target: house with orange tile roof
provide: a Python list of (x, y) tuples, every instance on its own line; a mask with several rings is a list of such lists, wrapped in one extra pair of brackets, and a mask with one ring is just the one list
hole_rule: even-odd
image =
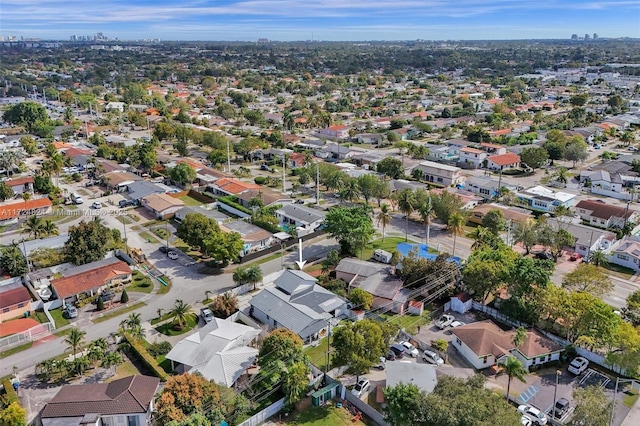
[(487, 168), (498, 171), (512, 168), (516, 168), (520, 166), (521, 159), (518, 154), (508, 152), (504, 154), (489, 156), (487, 159)]
[(220, 179), (215, 182), (210, 186), (212, 190), (215, 195), (238, 195), (246, 191), (253, 189), (263, 189), (263, 187), (257, 184), (241, 181), (239, 179), (231, 178), (227, 178), (225, 179)]
[(16, 222), (20, 219), (28, 216), (35, 215), (41, 216), (43, 215), (50, 214), (52, 210), (52, 201), (47, 197), (43, 197), (41, 198), (33, 199), (26, 201), (15, 201), (0, 205), (0, 225), (3, 225)]
[(493, 130), (489, 131), (489, 135), (493, 138), (495, 138), (501, 136), (505, 136), (511, 133), (512, 133), (512, 129), (508, 128), (509, 129), (505, 129)]
[(328, 138), (339, 139), (345, 139), (349, 137), (349, 128), (345, 125), (332, 125), (317, 132), (318, 136), (323, 136)]
[(30, 294), (26, 287), (22, 283), (21, 277), (15, 277), (0, 282), (0, 323), (10, 319), (24, 316), (25, 312), (30, 312), (32, 299)]
[(470, 168), (478, 168), (482, 166), (484, 162), (487, 157), (487, 153), (482, 150), (470, 147), (464, 147), (459, 150), (459, 162), (461, 165), (461, 167)]
[(130, 280), (132, 271), (128, 264), (114, 257), (112, 257), (61, 271), (62, 277), (51, 280), (51, 286), (54, 293), (61, 300), (63, 304), (77, 301), (79, 296), (84, 295), (92, 297), (98, 294), (110, 286), (115, 286), (123, 282)]

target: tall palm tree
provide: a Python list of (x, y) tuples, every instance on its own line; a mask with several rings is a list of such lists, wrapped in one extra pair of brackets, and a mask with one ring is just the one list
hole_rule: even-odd
[(64, 341), (68, 346), (68, 348), (72, 350), (73, 354), (74, 361), (75, 361), (78, 348), (82, 346), (85, 340), (86, 332), (79, 329), (76, 327), (70, 328), (70, 332), (67, 336)]
[(32, 215), (34, 216), (29, 216), (24, 225), (23, 232), (26, 232), (29, 236), (29, 237), (33, 236), (37, 239), (43, 232), (43, 220), (36, 215)]
[(56, 175), (56, 186), (59, 186), (59, 177), (62, 170), (64, 166), (64, 159), (59, 152), (55, 152), (49, 159), (51, 172)]
[(486, 240), (493, 235), (489, 229), (481, 226), (477, 226), (470, 234), (470, 237), (474, 239), (474, 242), (471, 247), (472, 250), (476, 250), (488, 241)]
[(257, 283), (263, 280), (263, 274), (261, 269), (259, 265), (250, 265), (246, 270), (246, 282), (253, 285), (253, 291), (255, 291)]
[(517, 348), (518, 348), (525, 342), (527, 335), (527, 330), (523, 327), (518, 327), (515, 332), (511, 340), (513, 345)]
[(515, 227), (514, 233), (514, 237), (513, 241), (516, 243), (522, 243), (526, 251), (526, 255), (528, 255), (533, 245), (535, 245), (537, 240), (537, 228), (535, 220), (526, 220), (526, 221), (519, 223), (517, 227)]
[(59, 230), (56, 224), (50, 219), (46, 219), (42, 224), (42, 230), (44, 234), (48, 236), (55, 235), (59, 235)]
[(382, 225), (382, 242), (385, 238), (385, 230), (386, 226), (390, 224), (392, 217), (389, 208), (389, 204), (383, 203), (380, 208), (380, 211), (376, 217), (378, 225)]
[(508, 375), (508, 381), (506, 398), (509, 399), (510, 387), (512, 378), (516, 378), (522, 382), (526, 382), (525, 376), (527, 372), (523, 365), (518, 359), (513, 356), (509, 355), (504, 363), (500, 363), (501, 370), (495, 375), (498, 376), (504, 374)]
[(237, 285), (241, 285), (245, 283), (246, 283), (247, 275), (247, 267), (245, 266), (238, 266), (234, 271), (232, 275), (233, 282)]
[(333, 172), (327, 179), (325, 183), (327, 190), (339, 191), (343, 188), (344, 184), (345, 177), (344, 173), (340, 172)]
[(567, 169), (563, 167), (559, 167), (556, 171), (554, 175), (555, 180), (561, 183), (566, 184), (568, 181), (568, 171)]
[(416, 207), (421, 219), (425, 225), (425, 243), (428, 247), (430, 240), (430, 221), (434, 214), (433, 209), (431, 195), (430, 193), (427, 193), (425, 198), (420, 200), (420, 201)]
[(605, 253), (601, 250), (597, 250), (590, 253), (589, 257), (589, 261), (592, 263), (597, 267), (601, 266), (605, 266), (608, 264), (608, 260)]
[(353, 202), (358, 200), (362, 194), (360, 188), (356, 179), (350, 178), (344, 182), (344, 184), (340, 191), (339, 190), (341, 199), (346, 201)]
[(181, 300), (176, 300), (173, 308), (171, 312), (174, 318), (174, 322), (177, 326), (181, 331), (186, 326), (187, 320), (192, 311), (192, 307)]
[(452, 252), (452, 256), (455, 256), (455, 251), (457, 239), (457, 236), (463, 234), (464, 226), (466, 222), (466, 217), (462, 213), (458, 211), (451, 215), (447, 224), (447, 229), (452, 233), (454, 238)]
[(412, 189), (406, 188), (398, 193), (398, 207), (400, 211), (405, 215), (405, 241), (408, 241), (408, 223), (409, 217), (414, 210), (414, 206), (415, 200), (414, 195)]
[(110, 352), (106, 353), (104, 357), (102, 357), (101, 362), (101, 367), (106, 368), (114, 367), (121, 363), (122, 363), (122, 357), (120, 353), (113, 351), (115, 352)]

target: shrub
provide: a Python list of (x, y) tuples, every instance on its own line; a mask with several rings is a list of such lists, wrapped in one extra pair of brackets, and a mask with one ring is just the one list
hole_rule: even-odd
[(102, 298), (103, 297), (98, 297), (97, 306), (97, 310), (100, 311), (104, 310), (105, 309), (104, 302)]
[(129, 346), (131, 350), (150, 371), (154, 375), (162, 381), (166, 381), (168, 377), (164, 370), (159, 366), (157, 362), (139, 341), (131, 337), (128, 333), (124, 333), (123, 336)]
[(159, 357), (159, 356), (168, 354), (172, 350), (172, 345), (167, 341), (152, 343), (147, 349), (150, 354), (155, 358)]
[(129, 297), (126, 291), (127, 290), (123, 290), (120, 301), (122, 303), (127, 303), (129, 301)]
[(3, 397), (6, 403), (6, 405), (8, 405), (14, 402), (18, 402), (19, 404), (19, 399), (17, 394), (12, 385), (11, 380), (7, 378), (1, 382), (3, 386), (5, 391), (5, 395)]
[(262, 185), (267, 181), (267, 178), (263, 176), (258, 176), (254, 178), (254, 182), (257, 184)]
[(71, 175), (72, 179), (76, 182), (80, 182), (83, 178), (81, 174), (76, 172)]

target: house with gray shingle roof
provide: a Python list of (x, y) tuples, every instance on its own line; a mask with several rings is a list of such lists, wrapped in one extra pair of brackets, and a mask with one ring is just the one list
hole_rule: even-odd
[(296, 204), (288, 204), (283, 206), (274, 213), (280, 222), (280, 227), (295, 227), (297, 230), (297, 235), (302, 236), (313, 232), (322, 225), (326, 216), (326, 212), (321, 210), (316, 209), (302, 205)]
[(326, 336), (331, 319), (339, 317), (347, 311), (347, 301), (317, 284), (317, 280), (304, 272), (296, 270), (284, 270), (281, 275), (274, 280), (272, 287), (267, 287), (255, 295), (250, 302), (250, 315), (271, 329), (284, 327), (298, 334), (305, 343), (313, 341)]

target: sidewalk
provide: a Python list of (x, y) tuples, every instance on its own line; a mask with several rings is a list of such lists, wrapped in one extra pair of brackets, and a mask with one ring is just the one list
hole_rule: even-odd
[(620, 426), (635, 426), (640, 425), (640, 402), (636, 401), (636, 402), (631, 409)]

